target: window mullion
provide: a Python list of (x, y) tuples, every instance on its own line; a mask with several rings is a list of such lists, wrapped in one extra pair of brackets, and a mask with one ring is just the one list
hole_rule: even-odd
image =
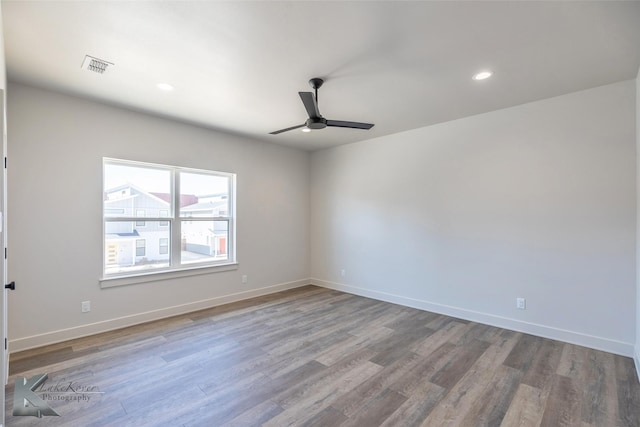
[(236, 258), (236, 245), (235, 241), (236, 229), (236, 199), (235, 201), (236, 193), (236, 182), (234, 178), (229, 179), (227, 191), (228, 195), (228, 203), (229, 209), (227, 221), (228, 233), (228, 248), (230, 257), (235, 260)]
[(172, 267), (180, 266), (181, 262), (181, 224), (179, 219), (180, 213), (180, 173), (174, 170), (172, 172), (172, 201), (171, 230), (171, 263)]

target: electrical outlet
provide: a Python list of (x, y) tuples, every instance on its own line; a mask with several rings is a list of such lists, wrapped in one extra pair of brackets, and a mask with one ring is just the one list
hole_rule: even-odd
[(82, 313), (86, 313), (91, 311), (91, 302), (89, 301), (83, 301), (81, 304), (81, 311)]
[(246, 284), (248, 281), (248, 276), (246, 275), (242, 275), (241, 280), (243, 284)]
[(346, 277), (346, 271), (345, 269), (341, 269), (340, 273), (341, 277)]
[(526, 308), (526, 299), (524, 298), (516, 298), (516, 308), (521, 310), (525, 310)]

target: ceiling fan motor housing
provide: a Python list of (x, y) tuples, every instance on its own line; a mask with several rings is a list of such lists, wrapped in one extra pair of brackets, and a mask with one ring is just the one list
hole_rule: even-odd
[(325, 118), (321, 117), (314, 117), (312, 118), (308, 118), (306, 121), (306, 125), (308, 128), (316, 130), (325, 128), (327, 125), (327, 121)]
[(318, 89), (323, 85), (324, 81), (322, 78), (313, 78), (309, 80), (309, 84), (312, 88), (317, 90)]

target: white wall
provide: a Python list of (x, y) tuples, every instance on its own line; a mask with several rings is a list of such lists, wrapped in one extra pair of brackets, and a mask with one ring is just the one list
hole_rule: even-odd
[[(629, 355), (634, 351), (635, 289), (636, 167), (634, 125), (635, 81), (627, 81), (385, 137), (312, 153), (311, 162), (311, 272), (316, 283), (374, 297)], [(527, 298), (527, 310), (515, 310), (515, 297)]]
[[(9, 139), (9, 271), (18, 288), (11, 296), (9, 310), (9, 334), (12, 351), (197, 308), (233, 299), (307, 283), (309, 264), (309, 153), (249, 140), (10, 82), (8, 99)], [(98, 282), (102, 267), (102, 156), (237, 173), (237, 242), (238, 270), (172, 280), (101, 289)], [(80, 308), (83, 300), (91, 300), (92, 312), (82, 315)], [(248, 275), (248, 284), (240, 284), (242, 274)]]

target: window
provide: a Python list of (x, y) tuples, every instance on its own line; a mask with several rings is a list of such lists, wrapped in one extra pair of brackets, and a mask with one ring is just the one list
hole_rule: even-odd
[[(161, 218), (168, 218), (168, 210), (160, 210), (159, 213)], [(158, 226), (165, 227), (169, 226), (169, 222), (167, 221), (160, 221)]]
[(145, 239), (139, 239), (137, 240), (136, 241), (136, 257), (145, 257), (146, 243)]
[[(145, 210), (143, 209), (136, 209), (136, 217), (145, 217)], [(147, 222), (143, 221), (136, 221), (136, 226), (145, 226)]]
[(167, 238), (160, 238), (159, 241), (159, 254), (168, 254), (169, 243), (169, 239)]
[(111, 159), (104, 159), (103, 170), (103, 219), (104, 277), (124, 277), (141, 274), (224, 265), (235, 263), (234, 225), (235, 175), (227, 173)]

